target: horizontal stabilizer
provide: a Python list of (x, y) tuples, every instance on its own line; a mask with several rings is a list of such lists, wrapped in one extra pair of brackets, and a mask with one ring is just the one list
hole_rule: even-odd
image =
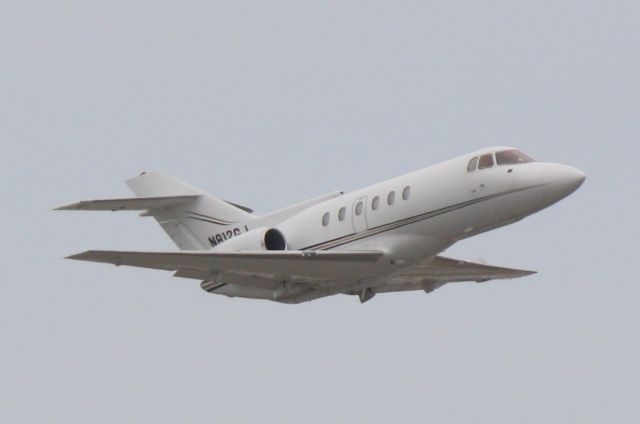
[(55, 210), (80, 210), (103, 211), (114, 211), (127, 210), (131, 211), (138, 210), (150, 210), (174, 207), (196, 199), (201, 195), (178, 195), (176, 196), (150, 197), (143, 197), (116, 199), (86, 200), (56, 208)]

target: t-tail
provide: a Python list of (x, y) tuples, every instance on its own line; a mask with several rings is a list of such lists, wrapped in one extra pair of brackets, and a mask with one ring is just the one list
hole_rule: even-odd
[(204, 250), (215, 246), (248, 230), (248, 224), (256, 219), (252, 214), (250, 209), (222, 200), (167, 174), (155, 171), (144, 173), (127, 181), (127, 185), (137, 197), (133, 198), (83, 201), (58, 208), (60, 210), (142, 210), (142, 216), (152, 216), (181, 250)]

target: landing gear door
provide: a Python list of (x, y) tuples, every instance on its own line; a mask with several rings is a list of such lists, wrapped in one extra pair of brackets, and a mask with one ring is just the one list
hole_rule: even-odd
[(368, 228), (367, 219), (366, 217), (367, 213), (367, 197), (363, 196), (355, 200), (352, 209), (352, 219), (354, 230), (356, 233), (364, 231)]

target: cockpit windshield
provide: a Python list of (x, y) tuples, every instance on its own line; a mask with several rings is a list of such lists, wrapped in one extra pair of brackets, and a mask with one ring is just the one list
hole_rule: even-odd
[(514, 150), (507, 150), (495, 153), (497, 165), (509, 165), (525, 163), (534, 162), (534, 159), (517, 150), (513, 149)]

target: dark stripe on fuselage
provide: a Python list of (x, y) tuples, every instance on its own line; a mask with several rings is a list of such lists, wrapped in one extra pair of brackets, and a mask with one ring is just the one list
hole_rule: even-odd
[(533, 187), (516, 189), (511, 190), (467, 201), (411, 217), (400, 220), (369, 229), (360, 233), (353, 233), (334, 239), (306, 247), (300, 250), (325, 250), (333, 248), (392, 230), (451, 212), (480, 203), (510, 194), (528, 189)]

